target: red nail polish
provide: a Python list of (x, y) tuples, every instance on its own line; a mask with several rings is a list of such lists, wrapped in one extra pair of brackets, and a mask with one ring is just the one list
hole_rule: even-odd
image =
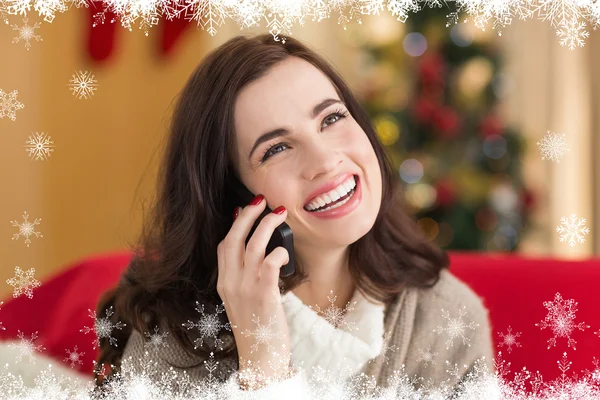
[(261, 194), (258, 194), (250, 203), (250, 205), (258, 205), (264, 198), (265, 197)]
[(235, 207), (233, 213), (233, 220), (235, 221), (239, 215), (239, 207)]
[(280, 215), (286, 210), (284, 206), (281, 206), (277, 207), (274, 211), (273, 209), (273, 213)]

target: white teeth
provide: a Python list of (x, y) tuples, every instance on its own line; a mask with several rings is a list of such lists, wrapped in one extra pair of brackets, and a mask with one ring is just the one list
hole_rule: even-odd
[(351, 197), (348, 197), (348, 198), (340, 202), (333, 205), (317, 211), (313, 211), (316, 213), (323, 212), (332, 209), (338, 208), (342, 206), (348, 202), (349, 200), (350, 202)]
[(350, 191), (355, 185), (354, 179), (351, 181), (346, 181), (344, 184), (344, 188), (346, 191), (346, 193)]
[(335, 189), (323, 195), (318, 196), (317, 198), (307, 205), (305, 207), (306, 210), (310, 211), (324, 206), (335, 201), (344, 196), (354, 188), (356, 187), (356, 180), (354, 176), (352, 176)]

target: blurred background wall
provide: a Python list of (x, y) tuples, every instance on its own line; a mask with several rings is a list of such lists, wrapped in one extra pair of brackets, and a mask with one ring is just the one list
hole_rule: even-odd
[[(57, 16), (53, 23), (42, 23), (37, 32), (44, 40), (32, 40), (30, 51), (20, 43), (11, 43), (16, 33), (7, 25), (0, 26), (0, 88), (7, 92), (18, 89), (18, 99), (26, 108), (17, 111), (16, 121), (0, 119), (1, 152), (0, 165), (0, 246), (1, 252), (0, 297), (9, 296), (13, 288), (2, 282), (13, 276), (16, 265), (25, 269), (35, 268), (37, 279), (43, 280), (80, 258), (93, 254), (123, 249), (136, 239), (141, 226), (141, 202), (149, 203), (173, 103), (189, 75), (207, 52), (237, 34), (267, 32), (266, 27), (241, 31), (233, 21), (227, 21), (214, 36), (194, 27), (184, 32), (168, 56), (161, 56), (157, 51), (161, 25), (151, 29), (149, 37), (136, 28), (130, 32), (117, 25), (113, 52), (107, 60), (98, 63), (91, 60), (87, 51), (90, 23), (88, 10), (73, 9)], [(600, 40), (597, 32), (592, 32), (584, 47), (572, 51), (560, 45), (553, 29), (544, 21), (513, 21), (499, 38), (492, 29), (476, 33), (496, 43), (505, 56), (510, 88), (502, 102), (501, 111), (505, 122), (518, 127), (527, 145), (521, 159), (525, 181), (536, 199), (529, 226), (516, 250), (524, 255), (581, 258), (600, 254), (600, 235), (595, 234), (600, 226), (600, 164), (594, 155), (600, 153), (600, 79), (595, 71), (600, 70)], [(407, 33), (403, 24), (390, 17), (383, 23), (383, 16), (363, 16), (363, 26), (345, 31), (332, 19), (293, 27), (293, 36), (305, 41), (336, 66), (353, 90), (364, 91), (366, 83), (361, 66), (360, 35), (376, 38), (386, 26), (402, 36)], [(558, 164), (542, 160), (536, 143), (547, 129), (569, 134), (570, 155)], [(586, 217), (590, 232), (584, 243), (571, 247), (559, 242), (556, 231), (560, 218), (573, 212)], [(98, 89), (89, 100), (76, 99), (67, 88), (73, 73), (90, 70), (98, 82)], [(35, 161), (28, 157), (23, 146), (35, 132), (48, 134), (56, 149), (47, 160)], [(35, 227), (44, 237), (32, 237), (28, 248), (23, 239), (10, 240), (18, 230), (10, 221), (22, 222), (26, 211), (30, 222), (41, 219)], [(32, 13), (30, 23), (40, 20)]]

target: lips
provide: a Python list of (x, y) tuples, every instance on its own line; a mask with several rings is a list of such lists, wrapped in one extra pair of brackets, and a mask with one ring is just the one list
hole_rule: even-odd
[(322, 194), (326, 193), (336, 188), (350, 177), (356, 175), (349, 172), (338, 175), (335, 179), (320, 187), (314, 191), (306, 198), (304, 206), (305, 207), (318, 196)]

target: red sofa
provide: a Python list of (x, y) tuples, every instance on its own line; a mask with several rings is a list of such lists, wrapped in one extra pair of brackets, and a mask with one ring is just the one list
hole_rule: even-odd
[[(565, 351), (572, 364), (567, 374), (594, 370), (594, 357), (600, 362), (600, 258), (581, 261), (562, 261), (551, 259), (529, 259), (513, 255), (503, 255), (468, 253), (450, 253), (452, 272), (471, 287), (482, 299), (489, 311), (496, 353), (502, 351), (502, 359), (511, 363), (508, 379), (524, 367), (533, 372), (540, 371), (546, 383), (562, 374), (557, 364)], [(90, 257), (73, 264), (35, 289), (32, 300), (23, 296), (5, 299), (0, 311), (0, 321), (6, 329), (0, 332), (0, 340), (16, 340), (18, 329), (28, 337), (38, 331), (38, 338), (34, 343), (44, 345), (44, 353), (61, 363), (76, 345), (79, 353), (84, 352), (82, 365), (75, 364), (76, 369), (91, 376), (97, 350), (93, 349), (94, 333), (83, 334), (80, 329), (93, 326), (94, 321), (89, 316), (88, 309), (94, 310), (102, 292), (117, 283), (130, 258), (129, 252), (117, 252)], [(574, 325), (584, 322), (589, 327), (582, 330), (575, 328), (570, 336), (577, 343), (569, 347), (567, 337), (557, 337), (555, 346), (548, 347), (548, 340), (554, 336), (551, 327), (535, 326), (546, 318), (548, 312), (543, 303), (553, 301), (558, 292), (565, 301), (571, 299), (577, 302)], [(507, 334), (510, 325), (513, 334), (521, 333), (516, 339), (522, 347), (513, 346), (510, 353), (499, 333)]]

